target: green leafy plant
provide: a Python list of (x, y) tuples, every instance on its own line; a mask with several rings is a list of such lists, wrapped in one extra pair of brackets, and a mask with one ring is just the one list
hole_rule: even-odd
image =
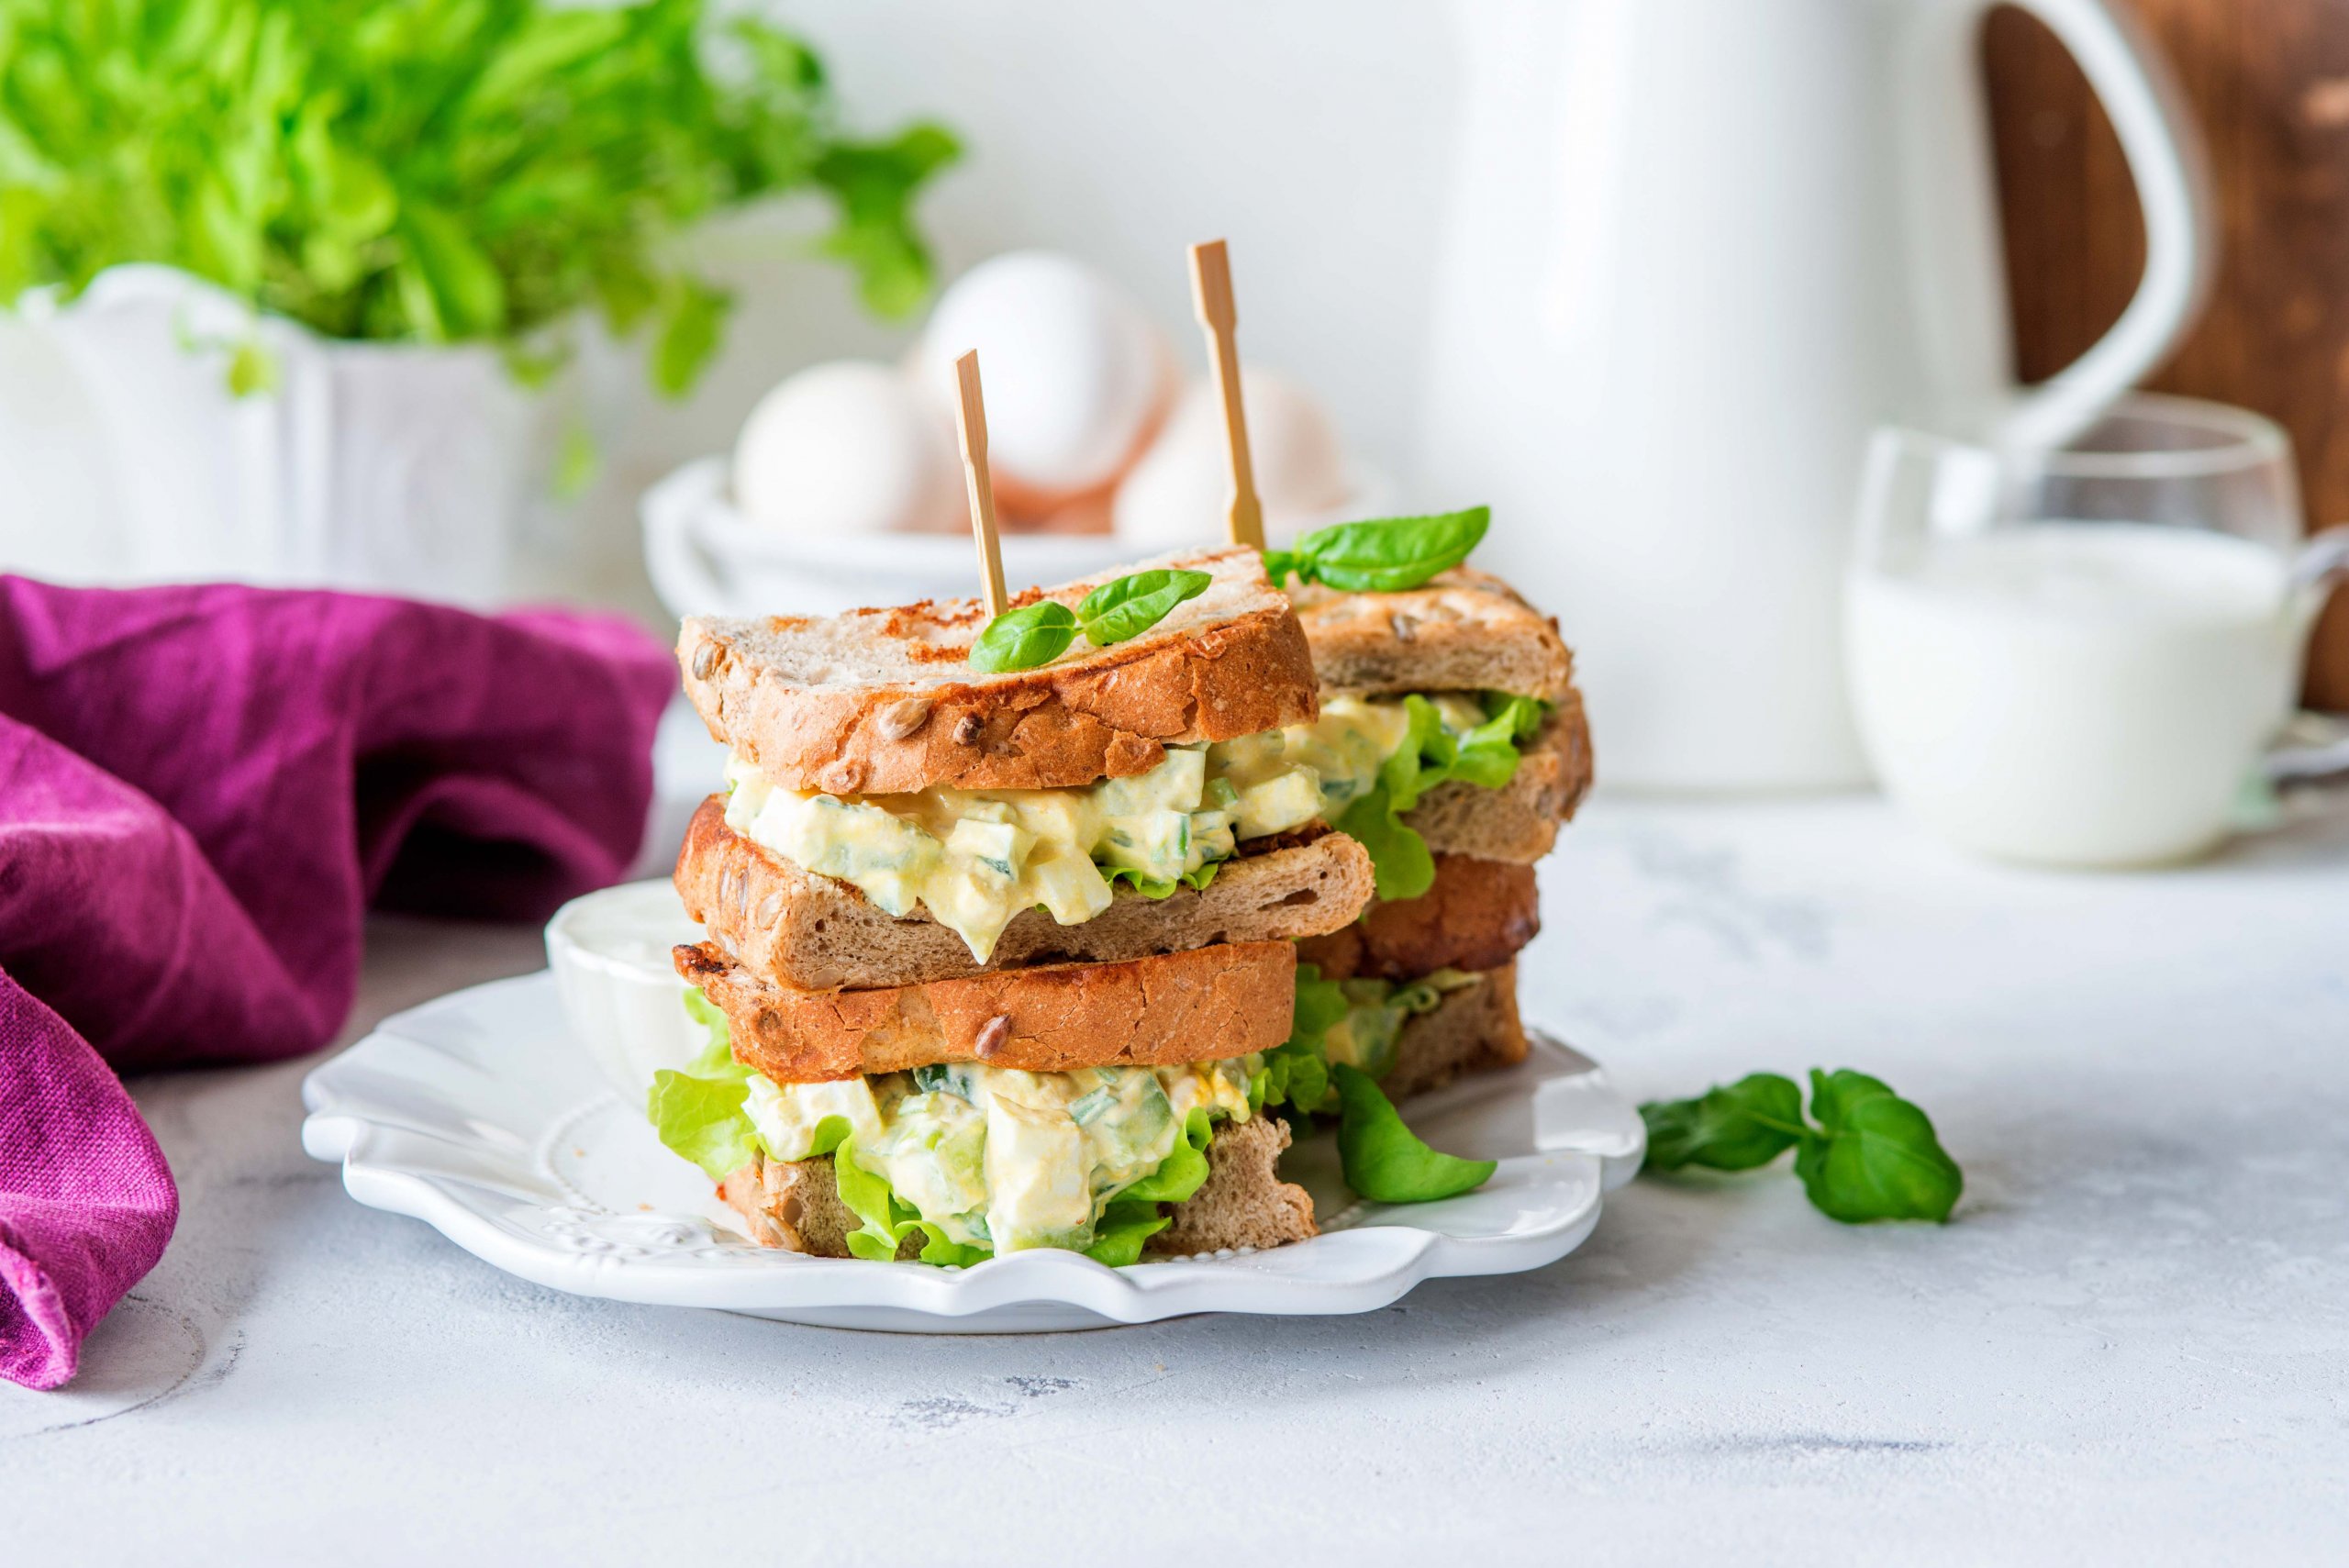
[(1132, 639), (1159, 623), (1179, 605), (1205, 591), (1213, 580), (1210, 573), (1179, 569), (1157, 569), (1119, 577), (1093, 590), (1072, 610), (1054, 600), (1041, 600), (993, 617), (976, 640), (967, 662), (984, 673), (1001, 673), (1040, 667), (1065, 653), (1080, 630), (1094, 646), (1105, 648)]
[(1963, 1173), (1941, 1145), (1929, 1117), (1877, 1079), (1849, 1070), (1811, 1070), (1809, 1119), (1804, 1118), (1800, 1089), (1778, 1073), (1756, 1073), (1691, 1099), (1643, 1104), (1640, 1111), (1649, 1131), (1645, 1170), (1670, 1172), (1692, 1167), (1733, 1172), (1759, 1169), (1795, 1149), (1795, 1171), (1812, 1204), (1831, 1218), (1852, 1224), (1887, 1219), (1947, 1220), (1963, 1189)]
[(1454, 513), (1351, 522), (1330, 526), (1302, 536), (1292, 550), (1264, 551), (1264, 567), (1275, 586), (1284, 586), (1290, 576), (1350, 593), (1400, 592), (1417, 588), (1439, 573), (1462, 563), (1485, 536), (1489, 523), (1489, 507), (1477, 506)]
[(176, 265), (334, 339), (504, 344), (518, 374), (541, 377), (562, 361), (562, 325), (592, 308), (618, 334), (650, 331), (653, 379), (671, 395), (686, 390), (718, 346), (729, 297), (674, 256), (674, 238), (708, 215), (795, 190), (823, 192), (839, 214), (820, 250), (854, 269), (867, 306), (885, 316), (908, 312), (929, 291), (931, 262), (909, 214), (912, 197), (959, 150), (945, 129), (918, 123), (877, 142), (846, 139), (819, 61), (792, 36), (752, 18), (707, 26), (703, 0), (646, 0), (591, 6), (515, 0), (17, 0), (0, 10), (0, 301), (50, 284), (71, 296), (107, 266), (136, 261)]
[(1439, 709), (1426, 696), (1412, 695), (1404, 699), (1410, 727), (1403, 744), (1383, 764), (1375, 785), (1349, 804), (1334, 826), (1361, 843), (1373, 860), (1378, 898), (1385, 900), (1417, 898), (1428, 893), (1436, 873), (1432, 856), (1421, 836), (1401, 820), (1427, 792), (1455, 778), (1484, 788), (1501, 788), (1510, 782), (1521, 759), (1518, 742), (1540, 730), (1549, 706), (1532, 698), (1495, 693), (1486, 695), (1486, 721), (1457, 738), (1444, 728)]
[(1411, 1131), (1373, 1078), (1354, 1067), (1339, 1063), (1330, 1070), (1341, 1106), (1337, 1140), (1345, 1183), (1356, 1194), (1376, 1202), (1399, 1204), (1434, 1201), (1464, 1194), (1484, 1184), (1497, 1169), (1497, 1162), (1466, 1160), (1433, 1150)]

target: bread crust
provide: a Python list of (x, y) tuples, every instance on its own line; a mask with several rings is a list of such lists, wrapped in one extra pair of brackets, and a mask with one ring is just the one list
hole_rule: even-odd
[(1290, 592), (1322, 683), (1328, 693), (1375, 695), (1418, 692), (1497, 690), (1561, 703), (1572, 691), (1573, 661), (1553, 617), (1544, 617), (1498, 577), (1464, 566), (1440, 574), (1420, 588), (1392, 594), (1346, 593), (1308, 584)]
[(1442, 1086), (1465, 1072), (1504, 1067), (1523, 1061), (1530, 1048), (1518, 1006), (1515, 968), (1510, 962), (1486, 973), (1477, 984), (1449, 993), (1433, 1011), (1407, 1019), (1397, 1038), (1396, 1062), (1380, 1082), (1388, 1095), (1397, 1100)]
[(674, 879), (688, 916), (754, 976), (804, 990), (886, 987), (1061, 962), (1116, 962), (1216, 944), (1313, 937), (1345, 927), (1375, 895), (1375, 873), (1366, 851), (1349, 837), (1326, 829), (1247, 844), (1202, 891), (1182, 886), (1163, 899), (1152, 899), (1120, 884), (1108, 910), (1082, 925), (1063, 926), (1043, 909), (1024, 909), (1005, 928), (985, 964), (975, 961), (963, 939), (919, 908), (907, 917), (891, 917), (847, 883), (808, 872), (727, 826), (722, 796), (712, 796), (697, 809), (687, 832)]
[(1038, 1072), (1220, 1060), (1273, 1048), (1287, 1039), (1294, 1007), (1295, 947), (1286, 940), (1224, 944), (1118, 963), (1050, 965), (915, 985), (867, 990), (805, 991), (758, 979), (711, 942), (674, 949), (676, 971), (728, 1016), (735, 1058), (777, 1082), (832, 1081), (951, 1061)]
[[(1207, 1151), (1210, 1174), (1189, 1201), (1169, 1207), (1174, 1224), (1146, 1243), (1145, 1251), (1157, 1255), (1214, 1251), (1229, 1248), (1275, 1246), (1317, 1234), (1310, 1198), (1301, 1187), (1278, 1181), (1274, 1163), (1289, 1140), (1288, 1129), (1277, 1120), (1258, 1117), (1245, 1123), (1221, 1123)], [(849, 1258), (846, 1238), (863, 1224), (839, 1197), (833, 1159), (825, 1157), (792, 1162), (776, 1162), (761, 1155), (719, 1184), (718, 1195), (740, 1216), (749, 1237), (758, 1245), (828, 1258)], [(900, 1243), (897, 1257), (902, 1262), (917, 1256), (923, 1240), (918, 1231)]]
[(1285, 1122), (1259, 1115), (1245, 1123), (1223, 1123), (1207, 1150), (1210, 1174), (1190, 1199), (1169, 1209), (1172, 1224), (1145, 1241), (1146, 1254), (1181, 1257), (1239, 1248), (1267, 1249), (1310, 1238), (1319, 1233), (1311, 1198), (1302, 1187), (1278, 1180), (1276, 1159), (1289, 1145), (1292, 1134)]
[(1537, 875), (1532, 865), (1439, 854), (1433, 885), (1420, 898), (1374, 903), (1362, 917), (1340, 929), (1298, 942), (1300, 962), (1314, 964), (1327, 979), (1368, 978), (1405, 982), (1444, 969), (1481, 972), (1505, 965), (1540, 931)]
[[(970, 669), (967, 653), (987, 619), (977, 601), (963, 600), (852, 612), (831, 619), (687, 617), (677, 646), (685, 689), (713, 736), (781, 786), (838, 795), (907, 793), (937, 785), (971, 789), (1074, 787), (1145, 772), (1163, 762), (1167, 745), (1222, 740), (1312, 720), (1319, 711), (1311, 653), (1290, 603), (1269, 584), (1256, 551), (1223, 549), (1162, 558), (1131, 570), (1168, 566), (1212, 572), (1217, 583), (1145, 634), (1106, 649), (1086, 649), (1041, 668), (990, 675)], [(1014, 596), (1019, 606), (1048, 597), (1071, 606), (1123, 571)]]
[(1529, 864), (1542, 858), (1553, 848), (1559, 826), (1572, 816), (1591, 787), (1593, 772), (1589, 733), (1578, 693), (1569, 691), (1541, 729), (1522, 747), (1520, 762), (1508, 784), (1495, 790), (1455, 780), (1430, 791), (1402, 820), (1419, 832), (1434, 852)]

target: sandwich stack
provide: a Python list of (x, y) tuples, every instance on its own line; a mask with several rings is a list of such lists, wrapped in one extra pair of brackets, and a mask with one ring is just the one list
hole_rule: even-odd
[[(1283, 740), (1319, 722), (1318, 684), (1303, 626), (1252, 550), (1225, 549), (1146, 564), (1191, 593), (1143, 632), (1027, 668), (984, 673), (970, 660), (989, 616), (978, 602), (926, 603), (823, 619), (687, 620), (678, 647), (687, 694), (729, 756), (728, 793), (704, 803), (681, 855), (675, 882), (707, 940), (675, 953), (716, 1043), (691, 1073), (662, 1073), (650, 1107), (665, 1140), (704, 1165), (757, 1241), (814, 1254), (967, 1263), (1026, 1247), (1066, 1247), (1108, 1262), (1283, 1243), (1315, 1233), (1310, 1199), (1275, 1174), (1294, 1027), (1298, 942), (1343, 933), (1374, 895), (1375, 869), (1362, 846), (1329, 827), (1322, 777)], [(1107, 578), (1021, 595), (1012, 607), (1085, 605)]]
[(1356, 923), (1302, 942), (1308, 1002), (1330, 1018), (1328, 1055), (1371, 1072), (1397, 1099), (1441, 1085), (1464, 1070), (1515, 1063), (1529, 1049), (1517, 1005), (1515, 957), (1540, 929), (1534, 863), (1544, 858), (1592, 782), (1591, 744), (1569, 652), (1555, 626), (1497, 577), (1461, 565), (1406, 592), (1345, 592), (1315, 583), (1292, 592), (1320, 679), (1320, 749), (1380, 758), (1377, 797), (1333, 801), (1330, 819), (1368, 845), (1377, 868), (1377, 898)]

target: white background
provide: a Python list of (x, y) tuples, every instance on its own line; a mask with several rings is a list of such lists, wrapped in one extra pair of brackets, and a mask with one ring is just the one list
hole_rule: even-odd
[[(1456, 77), (1448, 10), (1431, 0), (1190, 0), (1180, 6), (1052, 0), (857, 0), (853, 5), (790, 0), (770, 9), (818, 46), (857, 132), (878, 133), (915, 117), (941, 119), (964, 139), (966, 159), (936, 184), (922, 211), (945, 277), (1003, 250), (1039, 245), (1074, 252), (1119, 280), (1168, 325), (1196, 372), (1203, 365), (1189, 307), (1185, 246), (1219, 234), (1231, 240), (1246, 357), (1298, 374), (1325, 396), (1354, 449), (1389, 472), (1408, 470), (1432, 268), (1452, 140)], [(892, 353), (908, 335), (865, 318), (837, 268), (796, 258), (812, 214), (806, 207), (735, 223), (697, 238), (695, 250), (741, 295), (724, 357), (687, 404), (663, 406), (640, 395), (584, 526), (608, 547), (632, 529), (635, 493), (684, 459), (725, 448), (756, 396), (794, 368), (842, 354)], [(18, 325), (0, 321), (0, 567), (74, 579), (104, 571), (107, 524), (104, 475), (73, 386)], [(650, 600), (615, 582), (612, 595), (650, 610)]]

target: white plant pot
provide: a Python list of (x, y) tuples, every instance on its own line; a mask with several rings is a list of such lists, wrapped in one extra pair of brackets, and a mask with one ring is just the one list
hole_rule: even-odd
[[(219, 288), (172, 268), (129, 264), (102, 272), (72, 305), (51, 312), (43, 324), (85, 389), (107, 453), (124, 549), (109, 577), (124, 583), (220, 579), (393, 593), (477, 606), (509, 595), (518, 553), (535, 510), (542, 504), (572, 388), (525, 389), (488, 346), (429, 347), (331, 340), (289, 320), (262, 315)], [(256, 345), (275, 367), (273, 386), (238, 397), (228, 389), (230, 361), (241, 344)]]

